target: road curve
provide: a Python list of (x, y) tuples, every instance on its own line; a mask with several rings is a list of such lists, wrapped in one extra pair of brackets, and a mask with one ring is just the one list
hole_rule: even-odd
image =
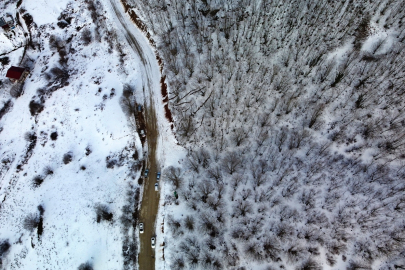
[[(144, 233), (140, 235), (140, 249), (138, 262), (140, 270), (155, 270), (155, 250), (151, 246), (151, 237), (156, 235), (156, 216), (158, 211), (159, 197), (159, 192), (155, 191), (154, 186), (156, 182), (156, 176), (159, 165), (156, 157), (158, 137), (159, 135), (155, 106), (160, 99), (160, 76), (159, 67), (153, 51), (146, 38), (143, 37), (141, 32), (131, 21), (129, 17), (125, 14), (123, 6), (113, 0), (110, 0), (111, 7), (121, 25), (123, 33), (129, 45), (132, 49), (139, 57), (142, 63), (141, 68), (145, 100), (145, 113), (148, 155), (146, 165), (149, 170), (149, 176), (144, 181), (144, 187), (140, 213), (140, 222), (144, 222)], [(156, 250), (160, 247), (160, 243), (156, 243)]]

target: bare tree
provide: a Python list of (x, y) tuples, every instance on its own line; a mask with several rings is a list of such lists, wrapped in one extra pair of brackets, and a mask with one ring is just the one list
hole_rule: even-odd
[(187, 229), (191, 231), (193, 231), (195, 226), (194, 224), (195, 224), (193, 216), (188, 215), (184, 220), (184, 224)]
[(242, 161), (240, 158), (240, 156), (235, 152), (228, 152), (223, 158), (221, 163), (226, 172), (231, 175), (236, 172), (239, 166), (241, 165)]
[(207, 175), (212, 179), (214, 179), (217, 183), (219, 182), (223, 182), (222, 177), (222, 172), (219, 166), (218, 165), (214, 165), (214, 167), (209, 168), (207, 171)]
[(207, 203), (208, 196), (211, 195), (214, 190), (214, 186), (212, 185), (210, 181), (206, 180), (204, 180), (197, 185), (197, 190), (200, 194), (200, 196), (201, 200), (205, 203)]
[(234, 211), (234, 215), (246, 216), (246, 214), (251, 213), (252, 213), (253, 210), (252, 205), (249, 201), (239, 200), (237, 200), (236, 203)]
[(325, 107), (324, 104), (318, 104), (313, 110), (310, 115), (310, 118), (308, 127), (311, 128), (318, 122), (318, 120), (322, 113)]
[(279, 152), (283, 151), (282, 150), (282, 147), (284, 143), (287, 139), (288, 132), (287, 128), (283, 127), (282, 129), (278, 131), (276, 136), (276, 140), (275, 142), (278, 148)]
[(170, 181), (176, 189), (178, 189), (183, 181), (182, 179), (181, 172), (181, 168), (171, 166), (167, 168), (165, 174), (166, 178), (170, 180)]

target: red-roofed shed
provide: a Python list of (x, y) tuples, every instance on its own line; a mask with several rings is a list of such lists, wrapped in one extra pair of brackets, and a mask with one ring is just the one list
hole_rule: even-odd
[(6, 76), (7, 77), (13, 82), (21, 82), (25, 79), (28, 74), (28, 71), (24, 68), (12, 66), (8, 69)]

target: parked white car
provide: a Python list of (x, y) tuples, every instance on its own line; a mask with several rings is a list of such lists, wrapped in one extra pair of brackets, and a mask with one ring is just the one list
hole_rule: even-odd
[(139, 223), (139, 231), (140, 233), (144, 233), (144, 224), (143, 223)]
[(158, 191), (158, 183), (155, 183), (155, 191)]
[(156, 243), (155, 237), (152, 237), (151, 240), (151, 247), (154, 248), (155, 248), (155, 243), (156, 245), (155, 241)]

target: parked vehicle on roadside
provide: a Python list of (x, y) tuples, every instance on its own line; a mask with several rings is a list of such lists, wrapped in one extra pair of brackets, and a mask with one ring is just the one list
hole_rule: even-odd
[(158, 183), (156, 183), (155, 186), (155, 191), (158, 191)]
[(148, 177), (149, 169), (146, 169), (144, 172), (144, 177)]
[(144, 224), (143, 223), (139, 223), (139, 232), (142, 233), (144, 232)]
[(161, 173), (159, 171), (157, 174), (157, 181), (159, 181), (161, 176)]
[(151, 241), (151, 247), (154, 248), (155, 248), (156, 241), (154, 236), (153, 238), (152, 236)]

